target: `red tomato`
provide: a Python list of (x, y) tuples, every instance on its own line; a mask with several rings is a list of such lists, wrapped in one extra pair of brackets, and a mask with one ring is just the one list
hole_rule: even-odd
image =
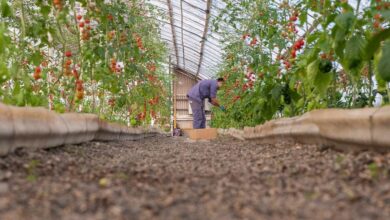
[(40, 66), (37, 66), (35, 69), (35, 73), (39, 73), (37, 74), (41, 73), (42, 70)]
[(71, 57), (72, 56), (72, 52), (70, 51), (66, 51), (65, 54), (66, 57)]

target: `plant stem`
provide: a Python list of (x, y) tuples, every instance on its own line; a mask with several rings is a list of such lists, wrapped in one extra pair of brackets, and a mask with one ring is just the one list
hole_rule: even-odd
[(90, 63), (91, 67), (91, 74), (90, 78), (91, 76), (92, 92), (92, 112), (95, 113), (96, 103), (96, 94), (94, 77), (95, 63), (91, 64)]
[(360, 7), (361, 1), (362, 0), (357, 0), (356, 14), (357, 15), (358, 15)]
[(368, 68), (369, 84), (369, 104), (371, 108), (373, 105), (374, 98), (375, 98), (372, 93), (373, 82), (372, 81), (373, 74), (372, 67), (372, 61), (370, 61), (372, 60), (368, 61), (368, 66), (369, 70)]
[[(82, 47), (80, 38), (81, 34), (80, 29), (78, 26), (77, 15), (76, 11), (74, 9), (73, 11), (74, 17), (74, 21), (76, 25), (77, 35), (78, 33), (77, 40), (78, 50), (80, 57), (80, 73), (79, 77), (82, 78), (83, 73), (82, 69), (83, 71), (83, 59), (81, 59), (82, 57)], [(75, 8), (75, 5), (74, 4), (72, 5), (73, 9)]]
[(390, 85), (388, 82), (386, 86), (387, 92), (387, 97), (388, 98), (384, 99), (384, 104), (389, 104), (390, 102)]

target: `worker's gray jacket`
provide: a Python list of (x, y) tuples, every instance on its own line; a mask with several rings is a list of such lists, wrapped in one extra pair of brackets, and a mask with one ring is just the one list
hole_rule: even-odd
[(187, 97), (192, 100), (201, 103), (203, 103), (204, 99), (208, 98), (211, 102), (211, 98), (216, 98), (217, 92), (218, 84), (217, 80), (203, 80), (199, 82), (193, 87), (192, 87), (190, 91), (188, 92)]

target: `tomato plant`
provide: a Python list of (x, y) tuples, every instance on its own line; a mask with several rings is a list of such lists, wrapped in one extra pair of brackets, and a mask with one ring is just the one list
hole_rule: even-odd
[[(305, 0), (301, 1), (252, 1), (222, 0), (227, 6), (214, 21), (214, 29), (222, 35), (226, 46), (223, 64), (219, 74), (228, 81), (220, 93), (221, 101), (229, 110), (225, 113), (215, 109), (214, 114), (213, 127), (236, 127), (251, 126), (262, 123), (273, 118), (295, 116), (314, 109), (339, 107), (340, 108), (350, 108), (372, 106), (376, 95), (381, 94), (384, 104), (389, 103), (390, 59), (390, 2), (380, 0), (364, 1)], [(248, 85), (248, 74), (256, 76)]]
[(114, 0), (109, 1), (61, 0), (11, 1), (1, 0), (0, 48), (0, 102), (21, 106), (45, 106), (50, 109), (60, 112), (88, 112), (95, 113), (108, 120), (131, 123), (133, 125), (148, 124), (154, 118), (157, 123), (163, 124), (169, 122), (168, 94), (167, 90), (169, 82), (163, 67), (166, 59), (166, 48), (159, 36), (159, 25), (154, 17), (158, 12), (143, 1), (135, 0), (124, 1)]

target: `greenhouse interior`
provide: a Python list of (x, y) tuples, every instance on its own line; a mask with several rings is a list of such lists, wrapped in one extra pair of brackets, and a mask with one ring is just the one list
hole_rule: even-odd
[(61, 0), (0, 0), (0, 220), (93, 219), (366, 219), (390, 219), (390, 1), (385, 0)]

